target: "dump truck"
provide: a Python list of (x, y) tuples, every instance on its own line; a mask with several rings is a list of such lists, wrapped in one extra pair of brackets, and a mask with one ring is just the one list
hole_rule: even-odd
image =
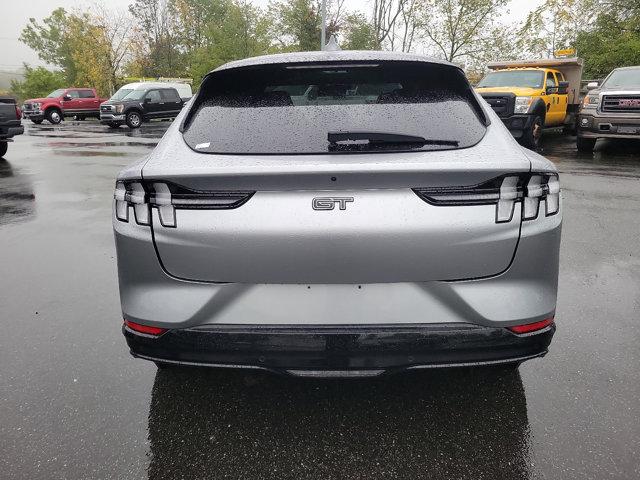
[(490, 71), (476, 86), (476, 90), (489, 104), (502, 120), (515, 138), (526, 147), (534, 149), (538, 147), (542, 133), (545, 128), (560, 127), (575, 133), (576, 117), (581, 101), (581, 80), (583, 69), (583, 60), (579, 58), (555, 58), (553, 59), (493, 62), (487, 66)]

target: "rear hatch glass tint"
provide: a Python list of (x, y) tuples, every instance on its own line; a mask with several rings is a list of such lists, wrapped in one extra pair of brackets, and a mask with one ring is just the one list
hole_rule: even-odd
[(374, 63), (286, 64), (260, 65), (214, 72), (206, 77), (195, 101), (182, 126), (184, 138), (191, 148), (204, 153), (253, 154), (305, 154), (406, 151), (466, 148), (479, 142), (486, 130), (486, 120), (462, 72), (454, 66), (422, 62), (383, 61)]

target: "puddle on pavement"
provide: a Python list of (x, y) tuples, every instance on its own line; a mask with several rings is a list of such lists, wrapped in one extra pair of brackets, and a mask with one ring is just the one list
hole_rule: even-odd
[(600, 140), (597, 144), (594, 152), (578, 152), (575, 141), (575, 137), (567, 136), (557, 133), (545, 134), (542, 147), (539, 153), (555, 163), (561, 172), (588, 173), (634, 177), (640, 177), (640, 141), (624, 140)]
[(24, 220), (32, 216), (35, 212), (35, 195), (30, 176), (22, 173), (18, 170), (13, 168), (11, 164), (6, 160), (0, 159), (0, 226), (7, 224)]

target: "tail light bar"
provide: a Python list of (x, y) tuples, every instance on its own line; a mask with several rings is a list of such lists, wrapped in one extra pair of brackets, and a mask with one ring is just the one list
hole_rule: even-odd
[(559, 202), (560, 186), (557, 174), (548, 172), (540, 173), (535, 173), (504, 175), (476, 185), (466, 186), (415, 188), (414, 192), (422, 199), (428, 203), (438, 206), (483, 205), (496, 205), (496, 223), (508, 222), (512, 220), (516, 202), (523, 201), (523, 220), (532, 220), (538, 217), (540, 201), (545, 199), (545, 216), (555, 215), (559, 209)]
[(177, 226), (175, 209), (234, 209), (246, 203), (255, 192), (243, 191), (196, 191), (169, 182), (117, 181), (114, 195), (116, 216), (119, 221), (129, 222), (129, 207), (133, 207), (134, 216), (137, 224), (142, 225), (151, 225), (151, 208), (157, 208), (162, 226), (173, 228)]

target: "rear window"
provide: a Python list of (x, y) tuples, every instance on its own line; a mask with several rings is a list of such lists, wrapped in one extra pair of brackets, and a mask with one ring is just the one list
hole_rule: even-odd
[(472, 146), (482, 138), (486, 129), (486, 120), (462, 72), (453, 66), (413, 62), (382, 62), (378, 63), (289, 64), (248, 67), (215, 72), (205, 78), (199, 93), (182, 126), (185, 141), (195, 150), (208, 153), (253, 154), (312, 154), (332, 152), (347, 153), (367, 151), (379, 152), (452, 149)]

